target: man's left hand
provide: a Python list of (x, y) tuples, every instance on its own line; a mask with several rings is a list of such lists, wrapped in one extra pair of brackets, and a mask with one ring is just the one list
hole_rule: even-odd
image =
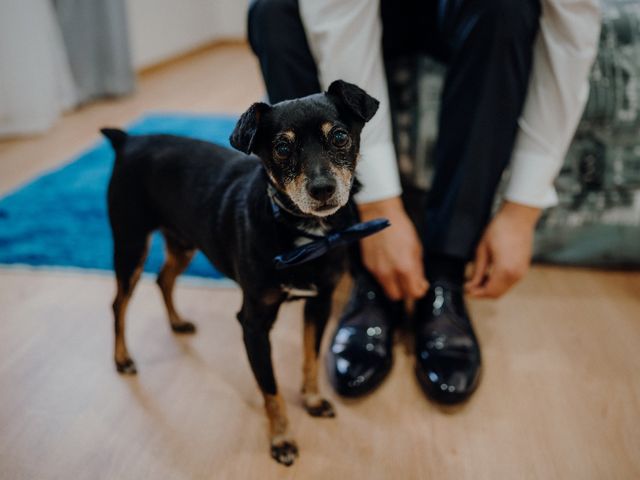
[(501, 296), (522, 278), (528, 271), (531, 260), (534, 229), (541, 213), (540, 209), (506, 201), (498, 213), (489, 224), (476, 250), (476, 255), (473, 265), (473, 274), (470, 280), (464, 285), (468, 294), (474, 297), (497, 298)]

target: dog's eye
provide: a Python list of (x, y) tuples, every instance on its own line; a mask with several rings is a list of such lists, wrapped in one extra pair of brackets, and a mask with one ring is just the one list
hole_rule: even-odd
[(276, 157), (283, 160), (288, 158), (291, 154), (291, 147), (289, 143), (280, 141), (276, 144), (274, 148), (274, 152)]
[(332, 134), (332, 142), (335, 146), (340, 147), (344, 147), (347, 143), (349, 139), (348, 133), (344, 130), (340, 129), (336, 129)]

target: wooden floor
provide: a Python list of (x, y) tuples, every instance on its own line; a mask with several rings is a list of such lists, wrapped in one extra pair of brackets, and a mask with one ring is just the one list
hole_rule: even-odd
[[(313, 419), (302, 410), (298, 392), (301, 381), (301, 304), (286, 305), (273, 332), (274, 364), (302, 456), (288, 469), (270, 460), (261, 401), (243, 351), (240, 328), (234, 316), (241, 302), (238, 290), (182, 281), (176, 298), (185, 316), (198, 323), (199, 331), (194, 337), (177, 337), (170, 333), (158, 290), (150, 277), (143, 279), (130, 308), (128, 336), (130, 348), (139, 366), (137, 378), (120, 378), (113, 368), (110, 304), (114, 289), (113, 280), (107, 275), (0, 269), (0, 479), (267, 479), (276, 478), (467, 479), (640, 479), (640, 274), (537, 267), (511, 294), (500, 300), (469, 303), (484, 352), (484, 374), (478, 393), (463, 407), (443, 409), (427, 401), (413, 378), (413, 362), (406, 335), (398, 335), (393, 372), (377, 393), (358, 401), (344, 401), (332, 393), (323, 374), (321, 383), (338, 410), (336, 419)], [(54, 166), (96, 140), (98, 126), (127, 123), (147, 110), (239, 111), (262, 94), (256, 64), (243, 46), (210, 50), (142, 77), (137, 94), (127, 99), (87, 107), (66, 117), (47, 135), (33, 139), (0, 143), (0, 188), (5, 192), (39, 171)]]

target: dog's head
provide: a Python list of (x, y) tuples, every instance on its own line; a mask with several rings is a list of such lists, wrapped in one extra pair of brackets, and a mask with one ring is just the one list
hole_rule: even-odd
[(276, 188), (287, 195), (296, 207), (303, 213), (321, 217), (331, 215), (347, 203), (354, 180), (354, 173), (359, 153), (360, 134), (364, 124), (372, 118), (378, 108), (379, 102), (357, 86), (337, 79), (330, 85), (327, 92), (279, 103), (271, 106), (264, 103), (255, 103), (241, 116), (230, 138), (231, 145), (242, 152), (255, 154), (261, 158), (268, 175)]

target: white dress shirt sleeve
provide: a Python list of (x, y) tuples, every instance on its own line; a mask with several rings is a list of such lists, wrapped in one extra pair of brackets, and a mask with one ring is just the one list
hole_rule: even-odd
[(531, 77), (527, 96), (522, 115), (519, 121), (519, 129), (511, 162), (511, 173), (505, 194), (507, 200), (535, 207), (544, 208), (558, 203), (553, 183), (562, 165), (565, 155), (581, 116), (588, 97), (589, 87), (588, 76), (597, 51), (600, 27), (600, 12), (597, 0), (543, 0), (539, 34), (535, 42)]
[(363, 187), (356, 197), (357, 203), (366, 203), (401, 195), (401, 187), (392, 136), (389, 100), (382, 56), (382, 29), (379, 17), (379, 2), (375, 0), (299, 0), (300, 14), (318, 70), (321, 87), (326, 90), (333, 80), (341, 79), (356, 84), (381, 102), (378, 111), (364, 127), (361, 137), (360, 159), (357, 168), (357, 176)]
[[(600, 26), (600, 12), (597, 0), (543, 0), (540, 30), (535, 42), (531, 77), (511, 162), (511, 172), (504, 198), (518, 203), (543, 208), (558, 203), (553, 183), (560, 169), (588, 97), (588, 75), (597, 51)], [(390, 109), (381, 48), (382, 27), (379, 17), (378, 2), (374, 0), (299, 0), (300, 14), (319, 73), (321, 87), (326, 89), (333, 80), (342, 79), (358, 85), (380, 101), (379, 111), (363, 129), (361, 143), (361, 158), (357, 172), (363, 188), (356, 198), (360, 204), (400, 195), (401, 190), (395, 152), (392, 140)]]

